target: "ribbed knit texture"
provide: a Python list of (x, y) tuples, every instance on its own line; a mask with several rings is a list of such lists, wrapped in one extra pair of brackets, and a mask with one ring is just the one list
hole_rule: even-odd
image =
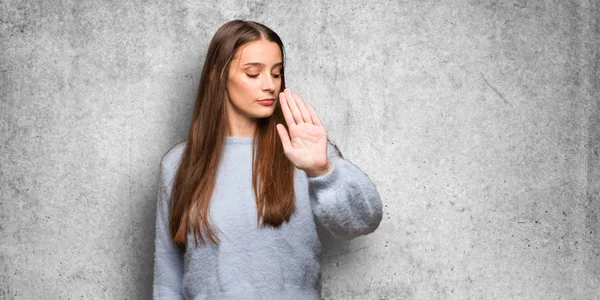
[(288, 222), (276, 229), (271, 227), (256, 227), (257, 208), (251, 184), (252, 168), (252, 137), (227, 137), (225, 150), (218, 169), (216, 185), (211, 200), (210, 212), (211, 222), (217, 228), (215, 232), (221, 240), (218, 246), (209, 243), (196, 247), (192, 235), (188, 234), (188, 247), (182, 251), (172, 242), (168, 229), (168, 205), (174, 177), (185, 146), (185, 141), (176, 145), (166, 153), (161, 162), (157, 206), (153, 293), (154, 299), (262, 299), (277, 299), (302, 300), (319, 298), (320, 260), (321, 245), (317, 233), (316, 226), (324, 226), (337, 239), (346, 240), (373, 232), (378, 226), (382, 218), (382, 204), (376, 188), (367, 176), (356, 166), (338, 155), (332, 144), (328, 144), (328, 156), (333, 166), (330, 172), (318, 177), (308, 177), (304, 171), (295, 168), (296, 211)]

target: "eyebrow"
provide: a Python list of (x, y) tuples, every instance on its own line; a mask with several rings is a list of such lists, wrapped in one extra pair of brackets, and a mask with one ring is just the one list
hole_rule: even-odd
[[(261, 67), (265, 65), (263, 63), (255, 62), (249, 62), (243, 65), (244, 66), (250, 65), (255, 66), (261, 66)], [(281, 65), (282, 67), (283, 65), (283, 63), (281, 62), (277, 62), (279, 63), (274, 64), (273, 68)]]

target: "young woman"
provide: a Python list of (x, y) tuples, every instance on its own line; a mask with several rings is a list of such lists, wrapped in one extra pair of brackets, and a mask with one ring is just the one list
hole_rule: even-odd
[(382, 205), (376, 187), (359, 168), (343, 158), (334, 145), (329, 142), (324, 128), (314, 108), (284, 86), (284, 48), (279, 36), (264, 25), (250, 21), (234, 20), (223, 25), (212, 38), (204, 64), (191, 124), (187, 140), (176, 145), (165, 154), (160, 164), (160, 182), (157, 206), (153, 296), (157, 299), (317, 299), (320, 293), (320, 245), (316, 227), (323, 226), (337, 239), (348, 239), (373, 232), (382, 220)]

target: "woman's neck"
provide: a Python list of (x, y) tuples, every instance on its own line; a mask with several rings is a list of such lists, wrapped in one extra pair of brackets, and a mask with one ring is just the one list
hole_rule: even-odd
[(234, 124), (230, 124), (230, 125), (227, 132), (227, 136), (253, 137), (257, 126), (256, 122), (254, 123), (245, 123), (244, 125), (238, 124), (240, 123)]

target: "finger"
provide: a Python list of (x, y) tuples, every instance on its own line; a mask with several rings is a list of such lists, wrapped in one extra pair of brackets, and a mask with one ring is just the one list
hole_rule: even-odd
[(288, 148), (289, 150), (291, 146), (291, 144), (288, 133), (283, 124), (277, 124), (276, 127), (283, 145), (284, 151), (284, 152), (288, 152)]
[(310, 114), (314, 125), (322, 127), (321, 121), (320, 120), (316, 113), (315, 109), (314, 108), (311, 103), (306, 103), (307, 108)]
[(310, 113), (309, 112), (306, 107), (304, 102), (303, 102), (298, 94), (294, 93), (292, 94), (297, 105), (301, 113), (303, 121), (310, 124), (313, 124)]
[(302, 115), (292, 95), (291, 89), (287, 88), (284, 91), (288, 105), (291, 111), (296, 124), (302, 123), (303, 122)]
[(284, 118), (289, 127), (290, 127), (297, 124), (296, 123), (293, 117), (288, 103), (289, 103), (288, 99), (283, 92), (280, 92), (279, 98), (281, 103), (281, 108), (284, 115)]

